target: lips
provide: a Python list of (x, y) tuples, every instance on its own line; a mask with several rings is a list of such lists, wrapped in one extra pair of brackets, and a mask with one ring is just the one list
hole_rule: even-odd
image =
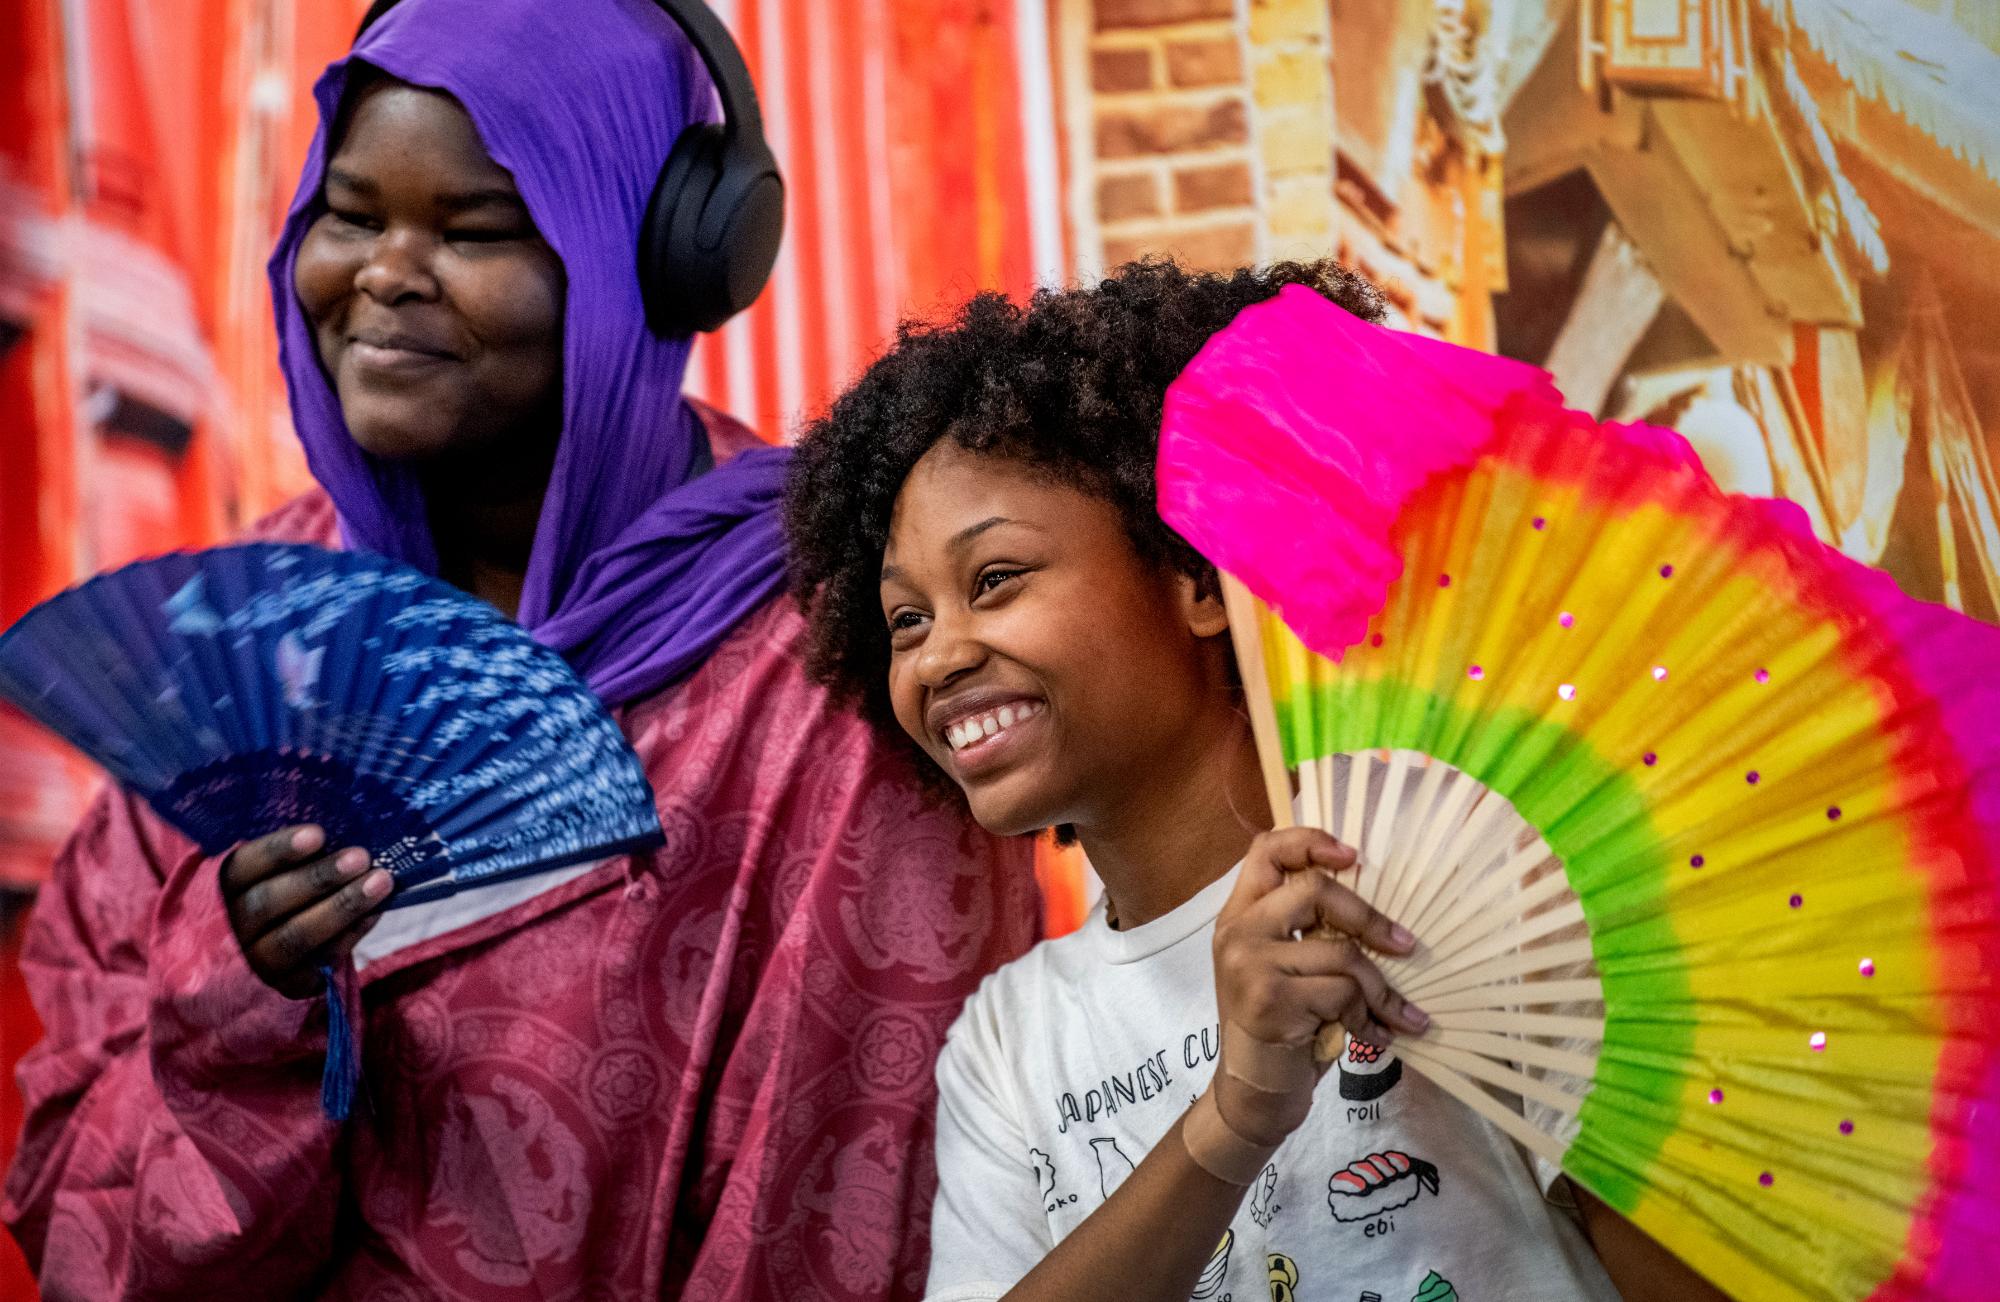
[(926, 717), (933, 736), (944, 742), (951, 771), (962, 780), (972, 778), (1005, 761), (1035, 721), (1047, 712), (1046, 700), (1017, 692), (985, 690), (951, 696), (932, 705)]
[(387, 367), (421, 365), (458, 360), (457, 355), (443, 343), (413, 332), (369, 329), (355, 332), (349, 336), (349, 355), (364, 365)]

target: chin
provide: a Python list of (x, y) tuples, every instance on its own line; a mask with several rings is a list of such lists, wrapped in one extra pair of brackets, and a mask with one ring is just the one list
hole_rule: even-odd
[(967, 803), (974, 820), (987, 832), (1000, 836), (1014, 836), (1036, 833), (1059, 823), (1073, 821), (1065, 811), (1072, 803), (1021, 779), (1029, 775), (1011, 774), (995, 782), (965, 789)]
[(392, 462), (420, 462), (438, 457), (452, 450), (455, 430), (438, 422), (435, 407), (421, 412), (408, 410), (403, 403), (381, 403), (362, 397), (350, 403), (343, 398), (342, 406), (350, 436), (359, 448), (380, 460)]

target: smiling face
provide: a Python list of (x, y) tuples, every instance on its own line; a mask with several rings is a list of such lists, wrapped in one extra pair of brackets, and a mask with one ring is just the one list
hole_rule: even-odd
[(1098, 497), (1047, 481), (1015, 461), (962, 449), (946, 439), (920, 459), (896, 498), (882, 570), (881, 602), (890, 637), (889, 692), (899, 725), (965, 790), (974, 817), (988, 830), (1009, 835), (1063, 823), (1096, 826), (1144, 795), (1144, 781), (1182, 769), (1192, 749), (1210, 745), (1216, 710), (1228, 713), (1226, 623), (1218, 601), (1198, 596), (1194, 580), (1148, 561), (1136, 550), (1115, 507)]
[(363, 449), (387, 460), (428, 461), (470, 452), (505, 452), (522, 439), (548, 441), (560, 427), (564, 274), (560, 260), (536, 229), (510, 175), (490, 158), (465, 110), (448, 95), (384, 80), (359, 91), (326, 172), (323, 212), (302, 240), (295, 263), (294, 286), (353, 438)]

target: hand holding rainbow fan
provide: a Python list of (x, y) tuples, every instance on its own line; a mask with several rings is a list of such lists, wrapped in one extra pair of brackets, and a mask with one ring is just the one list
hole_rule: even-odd
[(2000, 1250), (2000, 631), (1903, 596), (1890, 580), (1818, 544), (1790, 505), (1723, 495), (1678, 435), (1649, 427), (1602, 425), (1569, 410), (1538, 369), (1367, 324), (1296, 286), (1245, 312), (1202, 351), (1168, 394), (1158, 465), (1162, 516), (1226, 572), (1235, 637), (1275, 810), (1325, 828), (1362, 849), (1353, 888), (1419, 935), (1420, 951), (1384, 971), (1434, 1018), (1429, 1033), (1397, 1044), (1404, 1059), (1739, 1297), (1920, 1299), (1992, 1296)]

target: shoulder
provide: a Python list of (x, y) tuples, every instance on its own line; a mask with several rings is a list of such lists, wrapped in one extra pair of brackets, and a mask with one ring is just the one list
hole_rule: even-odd
[(245, 528), (239, 536), (239, 541), (313, 543), (331, 546), (338, 546), (338, 519), (331, 500), (324, 490), (316, 486), (271, 511)]
[(1089, 983), (1092, 967), (1088, 928), (1102, 924), (1100, 912), (1093, 910), (1081, 928), (1061, 937), (1041, 940), (1025, 953), (988, 974), (967, 1002), (947, 1035), (947, 1044), (960, 1043), (962, 1051), (984, 1056), (1011, 1056), (1025, 1040), (1041, 1038), (1061, 1009), (1076, 1007), (1079, 1001), (1063, 996)]
[(772, 446), (769, 442), (741, 420), (697, 398), (688, 395), (684, 400), (707, 436), (714, 464), (721, 465), (739, 453), (750, 449)]
[(743, 619), (692, 675), (628, 706), (628, 730), (636, 737), (657, 721), (670, 717), (722, 713), (775, 722), (782, 719), (788, 729), (837, 734), (844, 740), (862, 741), (869, 731), (855, 715), (845, 710), (805, 673), (805, 620), (789, 597), (778, 594)]

